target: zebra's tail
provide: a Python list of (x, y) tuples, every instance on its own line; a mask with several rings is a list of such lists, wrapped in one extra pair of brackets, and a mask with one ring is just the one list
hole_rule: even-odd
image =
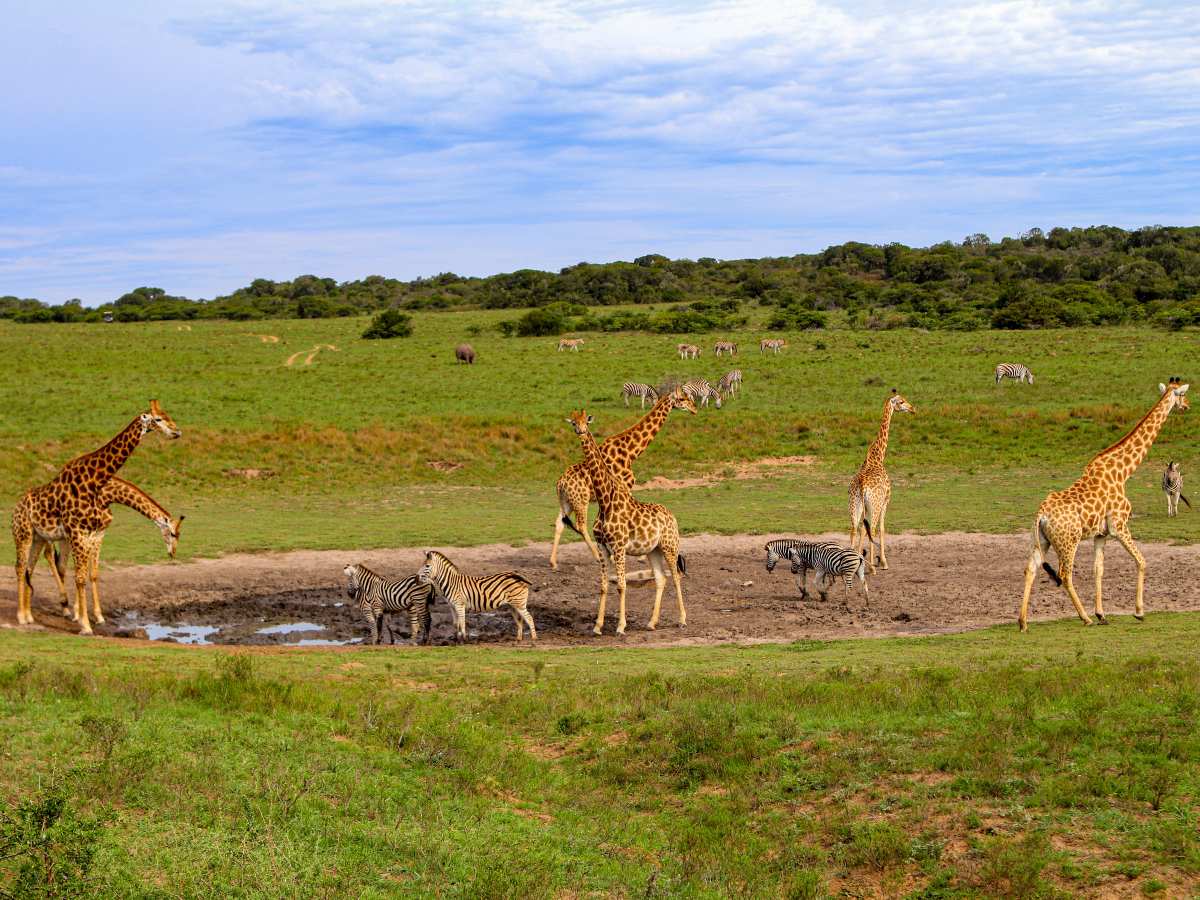
[(582, 536), (582, 532), (573, 522), (569, 515), (564, 514), (560, 516), (563, 524), (570, 528)]
[(1192, 507), (1186, 496), (1180, 493), (1180, 498), (1189, 509)]
[(686, 558), (682, 553), (677, 555), (676, 567), (679, 573), (685, 575), (687, 574)]

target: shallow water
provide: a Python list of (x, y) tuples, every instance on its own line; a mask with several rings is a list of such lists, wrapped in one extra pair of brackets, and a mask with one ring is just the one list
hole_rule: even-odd
[(303, 632), (322, 631), (326, 630), (325, 626), (309, 622), (296, 622), (294, 623), (284, 623), (263, 628), (258, 629), (255, 633), (268, 635), (279, 634), (289, 634)]
[(182, 644), (212, 644), (207, 638), (220, 630), (219, 626), (191, 625), (163, 625), (155, 623), (148, 623), (141, 626), (150, 640), (164, 640), (169, 639)]

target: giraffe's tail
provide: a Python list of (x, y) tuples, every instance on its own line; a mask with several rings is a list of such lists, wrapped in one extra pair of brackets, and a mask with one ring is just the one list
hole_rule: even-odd
[(676, 567), (679, 573), (685, 575), (687, 574), (686, 558), (682, 553), (677, 555)]
[(1053, 568), (1045, 559), (1043, 555), (1042, 547), (1044, 539), (1048, 544), (1048, 538), (1044, 533), (1045, 518), (1040, 515), (1035, 524), (1034, 534), (1035, 550), (1043, 568), (1056, 585), (1061, 586), (1063, 582), (1058, 571)]
[(561, 517), (562, 523), (582, 536), (582, 531), (575, 525), (570, 516), (566, 514), (562, 514)]

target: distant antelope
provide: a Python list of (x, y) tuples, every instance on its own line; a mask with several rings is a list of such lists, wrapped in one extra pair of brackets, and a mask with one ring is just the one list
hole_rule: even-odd
[(1027, 367), (1021, 364), (1015, 364), (1003, 363), (996, 366), (994, 371), (995, 383), (998, 385), (1004, 377), (1016, 380), (1020, 383), (1027, 381), (1030, 385), (1034, 383), (1034, 376)]
[(721, 393), (727, 396), (733, 396), (739, 392), (742, 382), (742, 373), (740, 369), (733, 369), (721, 378), (717, 388)]
[(699, 346), (692, 344), (682, 343), (677, 345), (677, 352), (681, 359), (696, 358), (700, 355), (701, 350)]
[(771, 350), (776, 355), (787, 346), (786, 340), (775, 338), (765, 338), (760, 341), (760, 355), (764, 354), (766, 350)]
[(566, 350), (570, 350), (574, 352), (578, 352), (580, 346), (585, 343), (584, 339), (568, 339), (564, 338), (559, 341), (557, 348), (559, 352)]
[(714, 352), (716, 356), (720, 357), (723, 353), (727, 353), (732, 356), (737, 354), (737, 344), (730, 341), (717, 341), (714, 346)]
[(622, 395), (626, 406), (629, 407), (629, 400), (632, 396), (640, 398), (640, 408), (644, 409), (644, 404), (648, 399), (654, 404), (658, 398), (658, 394), (656, 390), (648, 384), (627, 382), (623, 385)]

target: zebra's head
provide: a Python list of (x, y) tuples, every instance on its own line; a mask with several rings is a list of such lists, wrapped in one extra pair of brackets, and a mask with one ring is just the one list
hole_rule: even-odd
[(766, 543), (765, 548), (767, 554), (766, 563), (766, 572), (772, 573), (780, 557), (772, 543)]
[(440, 552), (431, 550), (426, 552), (424, 565), (417, 571), (417, 581), (422, 584), (436, 584), (443, 576), (447, 569), (454, 569), (453, 564)]
[(359, 587), (359, 566), (355, 564), (349, 564), (344, 567), (343, 572), (347, 579), (347, 594), (352, 600), (356, 598)]
[(894, 412), (915, 413), (915, 407), (901, 395), (898, 392), (896, 388), (892, 388), (892, 393), (888, 401)]
[(692, 414), (696, 414), (697, 410), (695, 402), (691, 395), (685, 391), (682, 387), (676, 387), (671, 394), (671, 409), (681, 409), (686, 410)]
[(573, 428), (577, 435), (589, 434), (589, 425), (593, 421), (593, 417), (581, 409), (572, 412), (570, 416), (566, 420)]
[(1172, 377), (1166, 385), (1159, 384), (1160, 395), (1170, 394), (1168, 414), (1176, 408), (1182, 411), (1187, 411), (1190, 407), (1186, 395), (1190, 385), (1181, 383), (1180, 377)]

